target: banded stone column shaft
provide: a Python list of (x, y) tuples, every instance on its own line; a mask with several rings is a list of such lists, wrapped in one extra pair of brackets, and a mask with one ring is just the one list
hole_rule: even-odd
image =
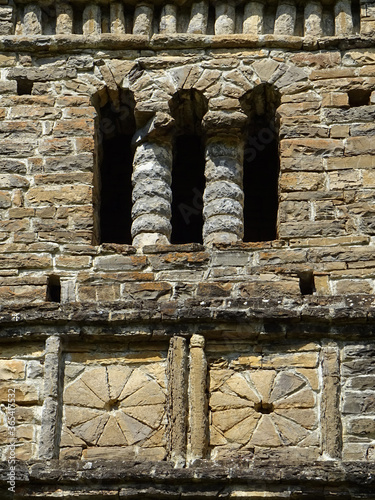
[(208, 432), (207, 407), (208, 406), (206, 394), (207, 376), (207, 364), (204, 350), (205, 344), (205, 340), (203, 336), (194, 334), (191, 339), (190, 344), (190, 361), (189, 382), (190, 404), (190, 430), (189, 457), (191, 461), (205, 458), (208, 441), (207, 436)]
[(209, 4), (207, 0), (205, 0), (200, 2), (196, 2), (192, 5), (190, 22), (188, 28), (187, 33), (196, 34), (206, 34), (207, 30)]
[(27, 35), (37, 35), (42, 34), (42, 14), (40, 6), (35, 4), (27, 4), (24, 9), (24, 33)]
[(264, 4), (260, 2), (253, 1), (246, 4), (244, 11), (243, 33), (245, 34), (258, 35), (263, 33), (264, 17)]
[(73, 34), (73, 10), (70, 4), (64, 3), (56, 3), (56, 13), (57, 17), (56, 22), (56, 34)]
[(140, 35), (144, 35), (150, 37), (152, 36), (153, 11), (153, 6), (146, 3), (142, 3), (137, 4), (135, 9), (133, 30), (133, 34)]
[(235, 8), (234, 4), (230, 1), (225, 1), (221, 0), (216, 3), (215, 8), (216, 21), (215, 22), (215, 34), (220, 35), (233, 34), (235, 30)]
[(125, 34), (125, 21), (123, 5), (124, 4), (116, 2), (110, 4), (110, 29), (111, 33), (118, 34)]
[(351, 35), (353, 32), (353, 23), (351, 7), (351, 0), (338, 0), (335, 5), (334, 9), (335, 19), (335, 35)]
[(203, 236), (205, 244), (216, 243), (235, 243), (243, 238), (243, 206), (244, 198), (242, 186), (243, 158), (243, 151), (244, 145), (241, 134), (236, 135), (223, 132), (215, 136), (208, 137), (206, 144), (206, 188), (204, 194), (204, 208), (203, 212), (204, 218)]
[(172, 4), (166, 4), (162, 9), (160, 24), (160, 34), (172, 34), (177, 32), (177, 6)]
[(172, 199), (171, 182), (171, 176), (173, 157), (171, 138), (162, 142), (150, 140), (139, 145), (136, 150), (133, 163), (133, 202), (132, 215), (133, 221), (132, 230), (133, 244), (138, 247), (147, 244), (168, 244), (171, 233), (171, 203)]
[(59, 417), (59, 401), (61, 389), (60, 384), (61, 350), (61, 339), (56, 336), (52, 336), (47, 339), (45, 349), (44, 377), (43, 406), (42, 413), (41, 432), (39, 448), (39, 459), (51, 459), (58, 458), (58, 443), (57, 428)]
[(92, 4), (84, 8), (83, 14), (83, 34), (88, 36), (91, 35), (97, 35), (101, 34), (101, 10), (99, 5)]
[(281, 0), (278, 5), (276, 15), (274, 30), (274, 35), (294, 35), (295, 24), (296, 20), (296, 7), (293, 1), (286, 0)]
[(306, 4), (304, 12), (305, 22), (304, 24), (305, 36), (320, 36), (323, 34), (322, 21), (322, 6), (320, 2), (310, 1)]

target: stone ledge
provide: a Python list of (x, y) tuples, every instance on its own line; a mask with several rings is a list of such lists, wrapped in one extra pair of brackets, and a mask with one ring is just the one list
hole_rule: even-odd
[(0, 51), (13, 51), (28, 52), (48, 49), (49, 52), (61, 52), (65, 50), (84, 49), (107, 49), (111, 50), (126, 49), (148, 49), (159, 50), (185, 48), (195, 48), (199, 49), (210, 48), (280, 48), (294, 50), (349, 49), (373, 47), (374, 37), (359, 35), (354, 35), (347, 37), (338, 36), (317, 38), (290, 36), (264, 35), (255, 36), (239, 34), (233, 35), (196, 35), (186, 34), (164, 35), (153, 35), (151, 39), (144, 35), (123, 34), (125, 35), (105, 34), (88, 36), (76, 35), (43, 35), (23, 36), (9, 35), (0, 37)]
[[(375, 483), (375, 464), (356, 462), (333, 462), (305, 464), (286, 464), (258, 461), (243, 463), (241, 467), (234, 463), (216, 463), (201, 461), (187, 469), (175, 469), (172, 464), (164, 462), (146, 462), (142, 463), (106, 460), (90, 461), (62, 461), (52, 460), (47, 462), (19, 462), (16, 467), (17, 498), (34, 498), (31, 494), (40, 490), (44, 492), (69, 491), (71, 486), (76, 491), (91, 490), (89, 498), (95, 498), (95, 488), (107, 491), (111, 489), (122, 489), (122, 496), (129, 498), (147, 498), (151, 495), (156, 498), (163, 494), (162, 498), (180, 498), (191, 498), (192, 484), (198, 498), (232, 498), (231, 492), (238, 491), (248, 492), (249, 496), (241, 495), (233, 495), (248, 498), (254, 498), (254, 492), (268, 493), (286, 491), (293, 492), (302, 497), (308, 492), (318, 493), (320, 487), (326, 491), (333, 490), (336, 497), (350, 493), (352, 498), (368, 493)], [(0, 462), (0, 492), (5, 493), (8, 463)]]
[[(4, 339), (24, 337), (43, 338), (48, 336), (48, 326), (52, 329), (61, 329), (62, 334), (74, 337), (78, 335), (82, 328), (118, 327), (118, 336), (133, 336), (140, 324), (143, 332), (149, 327), (149, 335), (156, 336), (174, 335), (176, 327), (188, 335), (194, 331), (209, 335), (219, 332), (219, 336), (224, 332), (241, 337), (251, 336), (253, 338), (260, 335), (259, 324), (268, 333), (283, 337), (287, 335), (294, 338), (298, 336), (321, 337), (325, 335), (336, 337), (361, 335), (360, 326), (365, 329), (370, 336), (375, 314), (375, 295), (350, 295), (346, 296), (286, 298), (281, 297), (267, 300), (261, 298), (245, 299), (226, 299), (199, 301), (194, 299), (156, 303), (152, 300), (94, 304), (78, 303), (63, 304), (51, 303), (36, 306), (18, 305), (0, 307), (0, 337)], [(109, 334), (104, 332), (88, 332), (89, 336), (98, 335), (102, 338)], [(36, 334), (34, 330), (43, 325), (43, 333)], [(355, 324), (358, 328), (352, 331)]]

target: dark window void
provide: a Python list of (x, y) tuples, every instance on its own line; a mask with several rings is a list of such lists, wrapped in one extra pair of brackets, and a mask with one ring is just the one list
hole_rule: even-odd
[(61, 286), (60, 279), (58, 276), (52, 275), (48, 277), (47, 281), (47, 285), (46, 300), (49, 302), (55, 302), (59, 303), (61, 300)]
[(243, 186), (245, 198), (244, 205), (244, 241), (249, 242), (275, 240), (277, 236), (278, 188), (279, 166), (279, 155), (278, 126), (276, 122), (276, 110), (280, 103), (280, 99), (278, 94), (271, 85), (265, 84), (257, 87), (245, 96), (241, 101), (242, 108), (249, 117), (248, 133), (245, 141)]
[(175, 118), (177, 131), (174, 146), (174, 153), (172, 173), (172, 229), (171, 242), (175, 244), (192, 243), (202, 243), (203, 215), (203, 195), (205, 187), (205, 178), (204, 173), (205, 165), (204, 144), (201, 127), (202, 119), (207, 110), (207, 103), (204, 97), (198, 92), (194, 90), (180, 92), (174, 96), (170, 104), (172, 116)]
[(299, 279), (300, 291), (302, 295), (311, 295), (315, 292), (315, 288), (314, 275), (312, 271), (306, 271), (304, 272), (300, 272), (299, 275)]
[(354, 89), (349, 91), (348, 90), (349, 105), (352, 107), (356, 107), (368, 105), (370, 104), (371, 90), (359, 89)]
[(131, 235), (132, 182), (131, 184), (133, 153), (131, 144), (132, 138), (135, 132), (134, 103), (132, 96), (129, 92), (120, 92), (118, 101), (109, 100), (100, 110), (98, 142), (99, 182), (99, 228), (98, 235), (99, 243), (108, 243), (131, 244), (132, 240)]
[(17, 94), (20, 95), (30, 95), (32, 94), (33, 86), (33, 81), (31, 81), (27, 79), (19, 79), (21, 80), (17, 80)]
[(352, 0), (351, 5), (353, 24), (353, 32), (356, 33), (360, 33), (361, 13), (360, 0)]

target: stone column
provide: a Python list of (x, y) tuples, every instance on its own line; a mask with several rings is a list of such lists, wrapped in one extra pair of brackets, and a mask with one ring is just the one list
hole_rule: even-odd
[(73, 10), (70, 4), (64, 3), (56, 3), (56, 17), (57, 15), (56, 24), (56, 34), (58, 35), (73, 34)]
[(204, 218), (203, 237), (205, 244), (218, 243), (234, 243), (240, 241), (243, 236), (243, 204), (244, 200), (243, 187), (243, 160), (244, 140), (242, 134), (243, 127), (247, 121), (247, 117), (243, 113), (235, 112), (230, 114), (218, 112), (210, 112), (205, 115), (203, 122), (206, 133), (206, 165), (205, 169), (206, 181), (206, 187), (203, 198), (204, 204), (203, 214)]
[(177, 6), (172, 4), (167, 4), (162, 8), (160, 24), (160, 34), (173, 34), (177, 32)]
[(191, 339), (190, 344), (190, 370), (189, 374), (190, 416), (190, 430), (189, 457), (191, 461), (205, 458), (208, 441), (207, 399), (206, 395), (207, 375), (207, 364), (204, 351), (205, 341), (203, 336), (194, 334)]
[(342, 428), (340, 412), (340, 355), (339, 348), (333, 345), (323, 347), (321, 355), (322, 359), (323, 385), (322, 391), (321, 414), (323, 452), (332, 459), (340, 459), (342, 448)]
[(338, 0), (335, 5), (334, 9), (335, 19), (335, 35), (340, 36), (345, 36), (353, 34), (353, 23), (351, 7), (351, 0)]
[(222, 35), (233, 34), (235, 31), (235, 8), (234, 4), (230, 1), (225, 1), (221, 0), (216, 3), (215, 8), (215, 14), (216, 18), (215, 25), (215, 35)]
[(42, 34), (42, 15), (40, 6), (35, 4), (29, 4), (25, 5), (24, 12), (24, 35), (38, 35)]
[(187, 33), (194, 34), (206, 34), (207, 30), (208, 17), (209, 5), (207, 0), (205, 0), (200, 2), (196, 2), (192, 5), (190, 22), (188, 28)]
[(304, 14), (304, 32), (305, 36), (309, 36), (318, 37), (323, 35), (322, 22), (322, 16), (323, 12), (321, 3), (316, 1), (308, 1), (305, 7)]
[(168, 443), (170, 459), (174, 462), (177, 467), (183, 467), (186, 462), (186, 450), (187, 410), (188, 406), (187, 391), (188, 382), (187, 351), (186, 340), (181, 337), (173, 337), (170, 342), (170, 346), (168, 356), (168, 392), (168, 413), (169, 417), (168, 436)]
[(244, 12), (243, 33), (245, 34), (258, 35), (263, 33), (264, 15), (264, 3), (253, 1), (249, 2), (245, 5)]
[(60, 399), (61, 389), (60, 385), (61, 357), (61, 339), (56, 336), (52, 336), (47, 339), (45, 349), (44, 378), (44, 401), (43, 406), (39, 450), (39, 459), (51, 459), (58, 458), (59, 453), (58, 444), (58, 437), (57, 428), (61, 410)]
[(171, 203), (172, 199), (171, 182), (171, 174), (173, 161), (172, 138), (172, 132), (173, 120), (167, 115), (163, 113), (157, 113), (146, 126), (136, 134), (135, 139), (136, 150), (133, 162), (133, 203), (132, 214), (133, 222), (132, 227), (133, 245), (139, 247), (149, 244), (168, 244), (171, 233)]
[(293, 1), (285, 0), (281, 0), (278, 5), (276, 15), (274, 30), (274, 35), (294, 35), (295, 24), (296, 18), (296, 7)]
[(152, 36), (153, 11), (153, 6), (147, 3), (141, 3), (137, 4), (135, 9), (133, 30), (133, 34), (140, 35), (144, 35), (150, 37)]
[(101, 35), (101, 10), (99, 5), (92, 4), (84, 8), (83, 14), (83, 34), (87, 36), (94, 35)]
[(117, 2), (110, 4), (110, 29), (111, 33), (119, 35), (125, 34), (125, 20), (123, 7), (122, 3)]

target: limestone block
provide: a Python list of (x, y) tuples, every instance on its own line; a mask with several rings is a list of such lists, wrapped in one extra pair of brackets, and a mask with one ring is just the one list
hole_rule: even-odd
[(148, 37), (152, 36), (153, 9), (151, 5), (142, 2), (137, 5), (135, 10), (134, 19), (133, 34), (138, 35), (143, 35)]
[(0, 381), (20, 380), (25, 378), (25, 362), (20, 360), (0, 360)]
[(187, 33), (192, 34), (205, 34), (207, 30), (208, 16), (208, 12), (209, 6), (207, 0), (202, 1), (193, 3), (191, 11), (191, 16), (188, 28)]
[(334, 9), (335, 15), (335, 35), (342, 36), (351, 35), (353, 32), (353, 21), (352, 17), (351, 4), (350, 0), (338, 0), (335, 5)]
[(24, 11), (24, 33), (27, 35), (37, 35), (42, 34), (42, 14), (40, 6), (35, 4), (26, 4)]
[(83, 34), (87, 36), (97, 35), (101, 35), (101, 9), (99, 5), (93, 4), (86, 6), (83, 12), (83, 16), (82, 20), (83, 24)]
[(124, 4), (117, 2), (110, 4), (110, 32), (115, 34), (120, 35), (125, 33), (125, 19), (123, 5)]
[(276, 15), (274, 30), (274, 35), (294, 35), (295, 24), (296, 18), (296, 7), (294, 2), (289, 1), (281, 0), (278, 5)]
[(256, 1), (252, 1), (245, 4), (244, 12), (243, 33), (253, 35), (258, 35), (263, 33), (264, 17), (264, 3)]
[(223, 1), (221, 0), (215, 3), (215, 13), (216, 17), (215, 26), (215, 35), (222, 35), (233, 34), (235, 30), (235, 8), (234, 4), (230, 1)]
[(163, 6), (161, 15), (160, 24), (160, 34), (173, 34), (177, 32), (177, 6), (172, 4), (168, 4)]
[(314, 36), (318, 37), (323, 35), (322, 16), (322, 4), (318, 1), (308, 1), (305, 7), (304, 14), (305, 18), (304, 31), (305, 36)]
[(72, 34), (73, 30), (73, 10), (71, 6), (67, 3), (56, 3), (56, 17), (57, 15), (56, 24), (56, 34), (59, 35), (68, 34)]

